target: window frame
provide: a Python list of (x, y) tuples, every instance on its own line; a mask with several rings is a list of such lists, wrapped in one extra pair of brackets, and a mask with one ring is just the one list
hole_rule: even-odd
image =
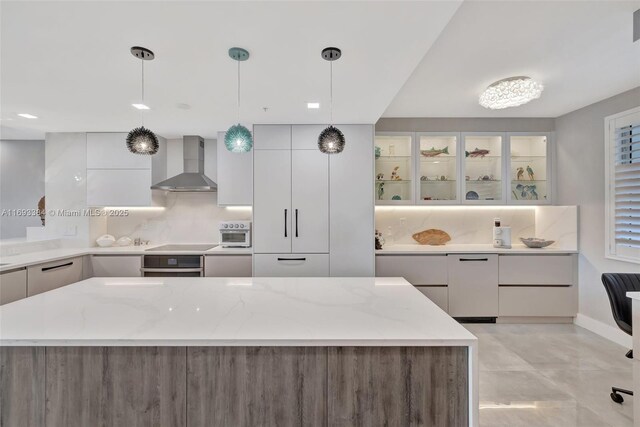
[(640, 114), (640, 106), (639, 106), (604, 118), (605, 182), (605, 240), (604, 244), (605, 248), (605, 258), (625, 262), (640, 264), (640, 248), (637, 252), (637, 255), (621, 255), (617, 253), (615, 234), (615, 211), (616, 207), (615, 198), (616, 189), (615, 182), (615, 155), (613, 155), (615, 148), (615, 124), (616, 120), (622, 117), (634, 114)]

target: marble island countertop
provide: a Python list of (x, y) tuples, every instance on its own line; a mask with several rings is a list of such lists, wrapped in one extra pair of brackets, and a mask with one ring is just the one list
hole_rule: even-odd
[(75, 248), (58, 248), (7, 256), (0, 257), (0, 272), (7, 271), (28, 266), (72, 257), (88, 255), (141, 255), (145, 254), (162, 255), (172, 255), (176, 254), (187, 255), (252, 255), (252, 248), (224, 248), (220, 246), (204, 251), (146, 251), (163, 244), (154, 244), (152, 245), (118, 247), (97, 247)]
[(490, 244), (448, 244), (436, 246), (413, 244), (398, 244), (394, 245), (385, 245), (382, 250), (375, 250), (376, 255), (401, 254), (437, 254), (460, 253), (486, 253), (509, 254), (571, 254), (578, 253), (578, 249), (565, 249), (557, 248), (552, 245), (546, 248), (536, 249), (527, 247), (523, 244), (514, 244), (511, 249), (495, 248)]
[(5, 305), (0, 308), (0, 345), (27, 346), (39, 345), (58, 346), (296, 346), (474, 346), (476, 338), (404, 279), (400, 278), (93, 278)]

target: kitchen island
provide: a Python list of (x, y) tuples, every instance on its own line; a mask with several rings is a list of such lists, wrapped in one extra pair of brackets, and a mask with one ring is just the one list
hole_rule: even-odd
[(0, 307), (0, 412), (2, 425), (62, 425), (272, 426), (478, 425), (477, 339), (402, 278), (93, 278)]

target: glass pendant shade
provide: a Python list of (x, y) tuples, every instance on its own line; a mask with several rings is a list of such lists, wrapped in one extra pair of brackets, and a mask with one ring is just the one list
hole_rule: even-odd
[(130, 131), (126, 139), (126, 144), (129, 151), (135, 154), (150, 155), (156, 154), (158, 152), (159, 146), (158, 140), (155, 134), (151, 131), (143, 126), (141, 126)]
[(337, 128), (331, 125), (324, 129), (321, 133), (318, 138), (318, 146), (321, 152), (327, 154), (334, 154), (341, 153), (345, 146), (345, 138), (343, 133)]
[(251, 151), (253, 144), (252, 135), (248, 129), (240, 124), (238, 124), (230, 127), (227, 131), (225, 137), (225, 145), (228, 151), (238, 153), (245, 153)]

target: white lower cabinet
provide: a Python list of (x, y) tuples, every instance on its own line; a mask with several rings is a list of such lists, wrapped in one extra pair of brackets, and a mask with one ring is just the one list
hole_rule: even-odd
[(210, 255), (205, 257), (205, 277), (252, 277), (252, 255)]
[(448, 287), (445, 285), (441, 286), (416, 286), (416, 289), (426, 296), (428, 298), (446, 312), (448, 312)]
[(16, 301), (27, 297), (27, 273), (26, 269), (21, 269), (0, 274), (0, 305), (1, 305)]
[(82, 280), (82, 257), (75, 257), (37, 265), (31, 266), (27, 268), (27, 296), (31, 296), (74, 283)]
[(403, 277), (412, 284), (416, 286), (421, 285), (446, 285), (448, 282), (447, 255), (385, 255), (376, 257), (376, 267), (375, 272), (377, 277)]
[(576, 316), (578, 309), (578, 295), (576, 286), (559, 286), (551, 287), (529, 286), (500, 286), (499, 293), (500, 316), (513, 317), (572, 317)]
[(142, 257), (139, 255), (93, 255), (91, 258), (91, 263), (94, 277), (141, 277)]
[(498, 255), (492, 254), (466, 254), (462, 255), (448, 255), (449, 314), (453, 317), (497, 317), (499, 314)]
[(254, 276), (259, 277), (325, 277), (329, 275), (329, 254), (298, 254), (284, 253), (282, 254), (254, 254)]

